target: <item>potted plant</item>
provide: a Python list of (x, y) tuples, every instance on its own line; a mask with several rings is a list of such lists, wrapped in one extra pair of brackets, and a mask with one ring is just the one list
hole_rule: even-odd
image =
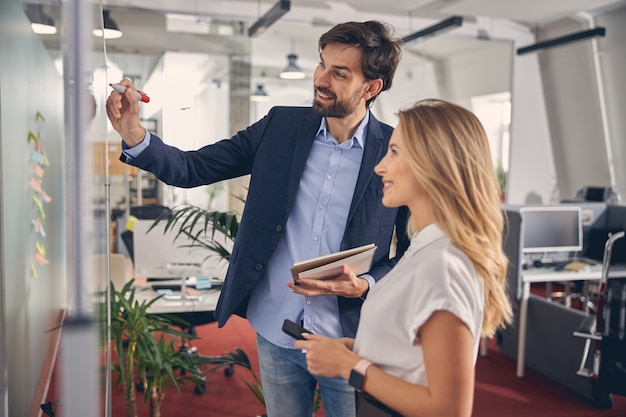
[[(137, 411), (135, 391), (136, 378), (145, 389), (144, 402), (149, 402), (151, 417), (159, 417), (161, 404), (163, 400), (168, 386), (172, 385), (180, 393), (179, 385), (185, 381), (190, 381), (198, 386), (204, 386), (205, 380), (203, 366), (207, 365), (207, 359), (180, 350), (176, 347), (191, 336), (175, 327), (188, 325), (185, 321), (169, 314), (150, 314), (149, 309), (160, 296), (148, 301), (139, 302), (135, 297), (134, 281), (130, 280), (119, 292), (111, 282), (110, 315), (110, 327), (111, 341), (118, 359), (112, 364), (112, 370), (118, 374), (116, 385), (122, 384), (124, 392), (126, 417), (137, 417)], [(105, 311), (102, 305), (99, 311)]]
[[(175, 238), (181, 236), (185, 236), (192, 240), (192, 246), (205, 248), (209, 251), (217, 255), (222, 259), (228, 262), (230, 261), (230, 251), (226, 245), (226, 241), (234, 242), (239, 226), (239, 222), (236, 214), (232, 212), (212, 211), (188, 204), (182, 204), (171, 209), (167, 212), (157, 218), (148, 230), (148, 232), (161, 222), (165, 222), (164, 233), (173, 230), (177, 227)], [(223, 236), (224, 239), (216, 239), (216, 236)]]
[(507, 172), (505, 171), (501, 161), (499, 161), (496, 168), (496, 175), (498, 180), (500, 191), (500, 197), (502, 202), (504, 202), (506, 198), (507, 175)]

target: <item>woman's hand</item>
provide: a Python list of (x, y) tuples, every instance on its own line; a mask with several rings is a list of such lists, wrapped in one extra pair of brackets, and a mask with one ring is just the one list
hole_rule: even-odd
[(351, 349), (355, 339), (347, 338), (334, 339), (322, 336), (305, 333), (302, 335), (306, 340), (300, 340), (295, 342), (294, 347), (306, 351), (307, 366), (310, 373), (317, 376), (333, 378), (341, 377), (348, 380), (351, 370), (360, 359)]

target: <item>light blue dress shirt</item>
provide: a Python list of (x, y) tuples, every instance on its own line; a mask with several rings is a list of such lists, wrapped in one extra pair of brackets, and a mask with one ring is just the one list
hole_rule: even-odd
[[(247, 312), (247, 318), (254, 329), (263, 337), (275, 345), (287, 348), (293, 348), (294, 339), (282, 332), (282, 322), (287, 318), (299, 323), (303, 322), (305, 327), (314, 333), (331, 337), (343, 337), (341, 328), (337, 296), (304, 297), (293, 293), (286, 283), (292, 279), (290, 268), (296, 262), (332, 253), (339, 251), (362, 159), (370, 113), (368, 112), (351, 138), (340, 145), (328, 131), (325, 118), (323, 118), (309, 154), (294, 204), (286, 224), (285, 231), (262, 277), (252, 291)], [(146, 131), (146, 136), (141, 144), (131, 149), (122, 144), (124, 154), (131, 158), (137, 157), (150, 143), (150, 133)], [(363, 275), (371, 287), (376, 283), (370, 275)], [(259, 236), (261, 245), (263, 237)]]
[[(369, 111), (351, 139), (339, 144), (328, 131), (325, 118), (323, 119), (308, 156), (294, 204), (287, 222), (284, 234), (267, 266), (265, 273), (252, 292), (247, 311), (248, 321), (262, 337), (279, 346), (293, 348), (294, 339), (280, 331), (283, 321), (286, 317), (298, 323), (303, 320), (305, 327), (314, 333), (331, 337), (343, 337), (341, 328), (337, 296), (325, 296), (305, 297), (293, 293), (285, 283), (292, 279), (290, 269), (293, 263), (339, 251), (362, 159), (369, 116)], [(369, 277), (370, 285), (374, 283), (373, 278)]]

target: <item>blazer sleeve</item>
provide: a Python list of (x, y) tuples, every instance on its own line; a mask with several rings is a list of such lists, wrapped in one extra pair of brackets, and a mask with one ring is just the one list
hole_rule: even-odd
[(120, 157), (121, 161), (152, 173), (160, 180), (169, 185), (185, 188), (191, 188), (245, 175), (250, 173), (256, 151), (272, 118), (275, 113), (273, 108), (264, 118), (238, 133), (230, 139), (224, 139), (217, 142), (192, 151), (184, 151), (163, 142), (161, 138), (151, 133), (151, 143), (142, 153), (135, 158), (128, 160), (124, 154)]

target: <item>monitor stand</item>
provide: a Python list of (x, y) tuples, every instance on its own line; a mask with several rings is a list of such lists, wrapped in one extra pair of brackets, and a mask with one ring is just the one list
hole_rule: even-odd
[(189, 276), (198, 275), (201, 268), (201, 263), (183, 262), (167, 263), (167, 271), (174, 276), (180, 277), (181, 283), (180, 295), (168, 295), (163, 298), (170, 300), (199, 300), (201, 295), (193, 295), (187, 294), (187, 280)]

